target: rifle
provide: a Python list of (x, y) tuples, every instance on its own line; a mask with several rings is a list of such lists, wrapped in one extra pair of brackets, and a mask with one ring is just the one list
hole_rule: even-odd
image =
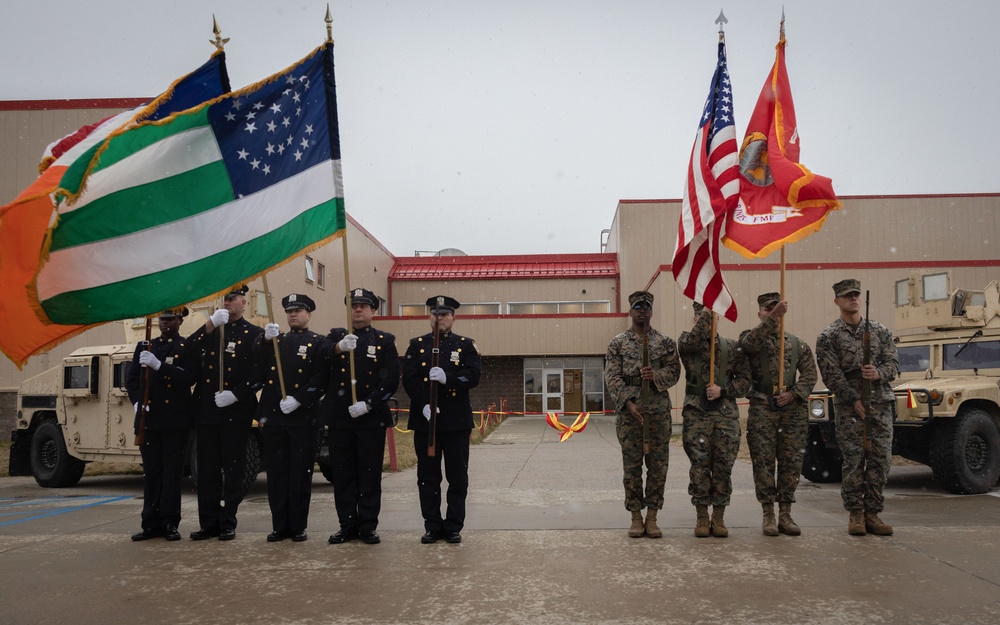
[[(143, 365), (144, 388), (142, 401), (137, 408), (139, 423), (139, 427), (134, 442), (137, 447), (141, 447), (144, 443), (145, 425), (145, 416), (149, 402), (150, 388), (150, 377), (148, 367)], [(147, 317), (145, 332), (144, 351), (149, 351), (151, 344), (151, 319)]]
[[(648, 405), (649, 381), (642, 378), (641, 387), (642, 434), (643, 448), (644, 455), (650, 453), (649, 430), (649, 416)], [(649, 367), (648, 329), (648, 325), (646, 331), (643, 335), (642, 348), (642, 368)]]
[[(429, 404), (430, 414), (427, 456), (433, 458), (436, 454), (436, 432), (437, 410), (437, 389), (438, 383), (431, 379), (430, 384)], [(431, 368), (439, 366), (440, 354), (440, 332), (437, 313), (434, 313), (433, 344), (430, 363)], [(437, 297), (437, 305), (439, 309), (444, 306), (444, 297)]]
[[(872, 385), (871, 381), (862, 377), (862, 388), (861, 393), (865, 414), (863, 418), (863, 448), (866, 452), (871, 450), (871, 444), (869, 434), (869, 430), (868, 419), (871, 408), (871, 403)], [(866, 297), (865, 328), (863, 336), (863, 367), (871, 364), (871, 337), (869, 315), (869, 291), (866, 290)]]

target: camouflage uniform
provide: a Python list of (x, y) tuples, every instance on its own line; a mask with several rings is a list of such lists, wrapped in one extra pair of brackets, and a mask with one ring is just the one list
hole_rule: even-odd
[[(812, 352), (808, 344), (786, 332), (784, 344), (784, 387), (795, 396), (792, 402), (780, 408), (771, 408), (767, 398), (774, 396), (774, 386), (778, 385), (779, 321), (766, 316), (759, 325), (740, 334), (739, 344), (747, 355), (753, 386), (747, 395), (750, 404), (746, 437), (752, 460), (756, 497), (760, 503), (794, 503), (807, 438), (808, 422), (807, 406), (809, 396), (817, 382), (817, 371)], [(798, 360), (792, 362), (796, 351)]]
[[(683, 412), (683, 446), (691, 462), (689, 492), (693, 506), (728, 506), (732, 490), (731, 472), (738, 453), (741, 432), (736, 398), (744, 396), (750, 388), (750, 374), (746, 355), (735, 340), (716, 337), (716, 360), (715, 383), (723, 389), (722, 397), (714, 402), (718, 405), (708, 411), (703, 403), (710, 365), (711, 314), (708, 310), (700, 312), (692, 331), (680, 334), (678, 345), (686, 376), (685, 398)], [(727, 343), (729, 355), (727, 364), (720, 361), (723, 340)]]
[(853, 409), (854, 402), (861, 398), (862, 381), (860, 375), (863, 358), (862, 344), (865, 327), (863, 319), (858, 326), (851, 326), (838, 318), (819, 335), (816, 345), (817, 362), (824, 384), (835, 396), (836, 435), (843, 459), (842, 495), (845, 509), (852, 511), (882, 512), (884, 504), (882, 492), (891, 463), (892, 423), (895, 398), (890, 382), (897, 377), (899, 364), (896, 347), (891, 332), (884, 326), (876, 322), (870, 322), (871, 340), (871, 363), (879, 370), (880, 380), (872, 381), (871, 410), (867, 420), (872, 450), (865, 452), (863, 448), (864, 424)]
[[(630, 329), (612, 338), (606, 355), (605, 376), (606, 393), (617, 410), (616, 430), (622, 453), (624, 470), (625, 506), (628, 511), (636, 511), (646, 508), (657, 510), (662, 509), (666, 476), (668, 467), (671, 430), (671, 403), (668, 390), (679, 380), (680, 364), (674, 340), (651, 328), (648, 335), (649, 364), (654, 369), (655, 377), (648, 386), (647, 405), (641, 406), (641, 383), (639, 371), (642, 366), (642, 336)], [(642, 410), (643, 418), (648, 420), (649, 454), (643, 454), (643, 425), (632, 417), (625, 406), (630, 399)], [(644, 495), (642, 470), (644, 457), (647, 471)]]

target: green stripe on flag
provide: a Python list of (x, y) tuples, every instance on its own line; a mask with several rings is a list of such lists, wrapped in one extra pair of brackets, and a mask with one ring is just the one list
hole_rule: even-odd
[(77, 210), (61, 215), (59, 227), (53, 230), (51, 252), (130, 234), (163, 224), (183, 219), (217, 207), (233, 200), (233, 191), (225, 165), (221, 160), (172, 177), (125, 189), (98, 199)]
[(61, 294), (42, 302), (49, 318), (55, 323), (64, 323), (71, 318), (74, 323), (88, 324), (155, 314), (180, 302), (190, 302), (198, 298), (193, 293), (216, 293), (232, 285), (234, 275), (250, 276), (259, 274), (293, 257), (304, 249), (325, 241), (344, 231), (347, 226), (343, 198), (333, 198), (305, 212), (276, 230), (221, 253), (167, 270), (104, 286)]

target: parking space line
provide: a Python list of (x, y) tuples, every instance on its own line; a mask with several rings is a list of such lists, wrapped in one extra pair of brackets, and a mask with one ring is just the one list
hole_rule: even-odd
[[(0, 522), (0, 528), (29, 521), (37, 520), (57, 515), (133, 498), (132, 496), (119, 496), (115, 497), (91, 497), (69, 498), (55, 498), (33, 499), (15, 503), (1, 504), (6, 508), (39, 504), (36, 502), (46, 502), (50, 504), (57, 501), (68, 502), (74, 499), (93, 499), (97, 500), (80, 505), (75, 505), (66, 507), (58, 506), (54, 509), (15, 520)], [(9, 512), (1, 516), (6, 516), (16, 514), (16, 512)], [(32, 514), (27, 509), (23, 514)]]

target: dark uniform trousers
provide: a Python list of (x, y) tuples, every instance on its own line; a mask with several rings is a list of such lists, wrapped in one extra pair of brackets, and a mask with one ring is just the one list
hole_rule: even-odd
[[(417, 469), (418, 488), (421, 510), (425, 523), (425, 530), (437, 532), (462, 531), (466, 512), (465, 503), (469, 485), (468, 472), (471, 430), (436, 432), (436, 454), (428, 457), (428, 431), (414, 430), (414, 444), (418, 462)], [(442, 520), (441, 511), (442, 458), (445, 466), (445, 476), (448, 481), (446, 517)]]
[(181, 519), (181, 488), (188, 437), (188, 428), (183, 429), (147, 430), (140, 448), (144, 472), (144, 500), (141, 516), (143, 529), (161, 529), (166, 525), (178, 526)]
[(311, 421), (301, 426), (279, 426), (269, 425), (264, 428), (264, 447), (267, 476), (268, 499), (271, 511), (273, 530), (278, 531), (287, 530), (296, 533), (307, 529), (311, 495), (311, 489), (316, 450), (316, 433)]
[(335, 503), (341, 527), (346, 529), (353, 528), (362, 533), (377, 528), (381, 504), (381, 485), (383, 460), (386, 441), (386, 429), (381, 427), (373, 429), (341, 429), (331, 428), (327, 434), (333, 466), (333, 480)]
[(242, 483), (246, 468), (246, 457), (247, 443), (251, 430), (250, 419), (230, 422), (197, 425), (198, 505), (200, 528), (207, 530), (235, 529), (237, 524), (237, 509), (242, 500)]

